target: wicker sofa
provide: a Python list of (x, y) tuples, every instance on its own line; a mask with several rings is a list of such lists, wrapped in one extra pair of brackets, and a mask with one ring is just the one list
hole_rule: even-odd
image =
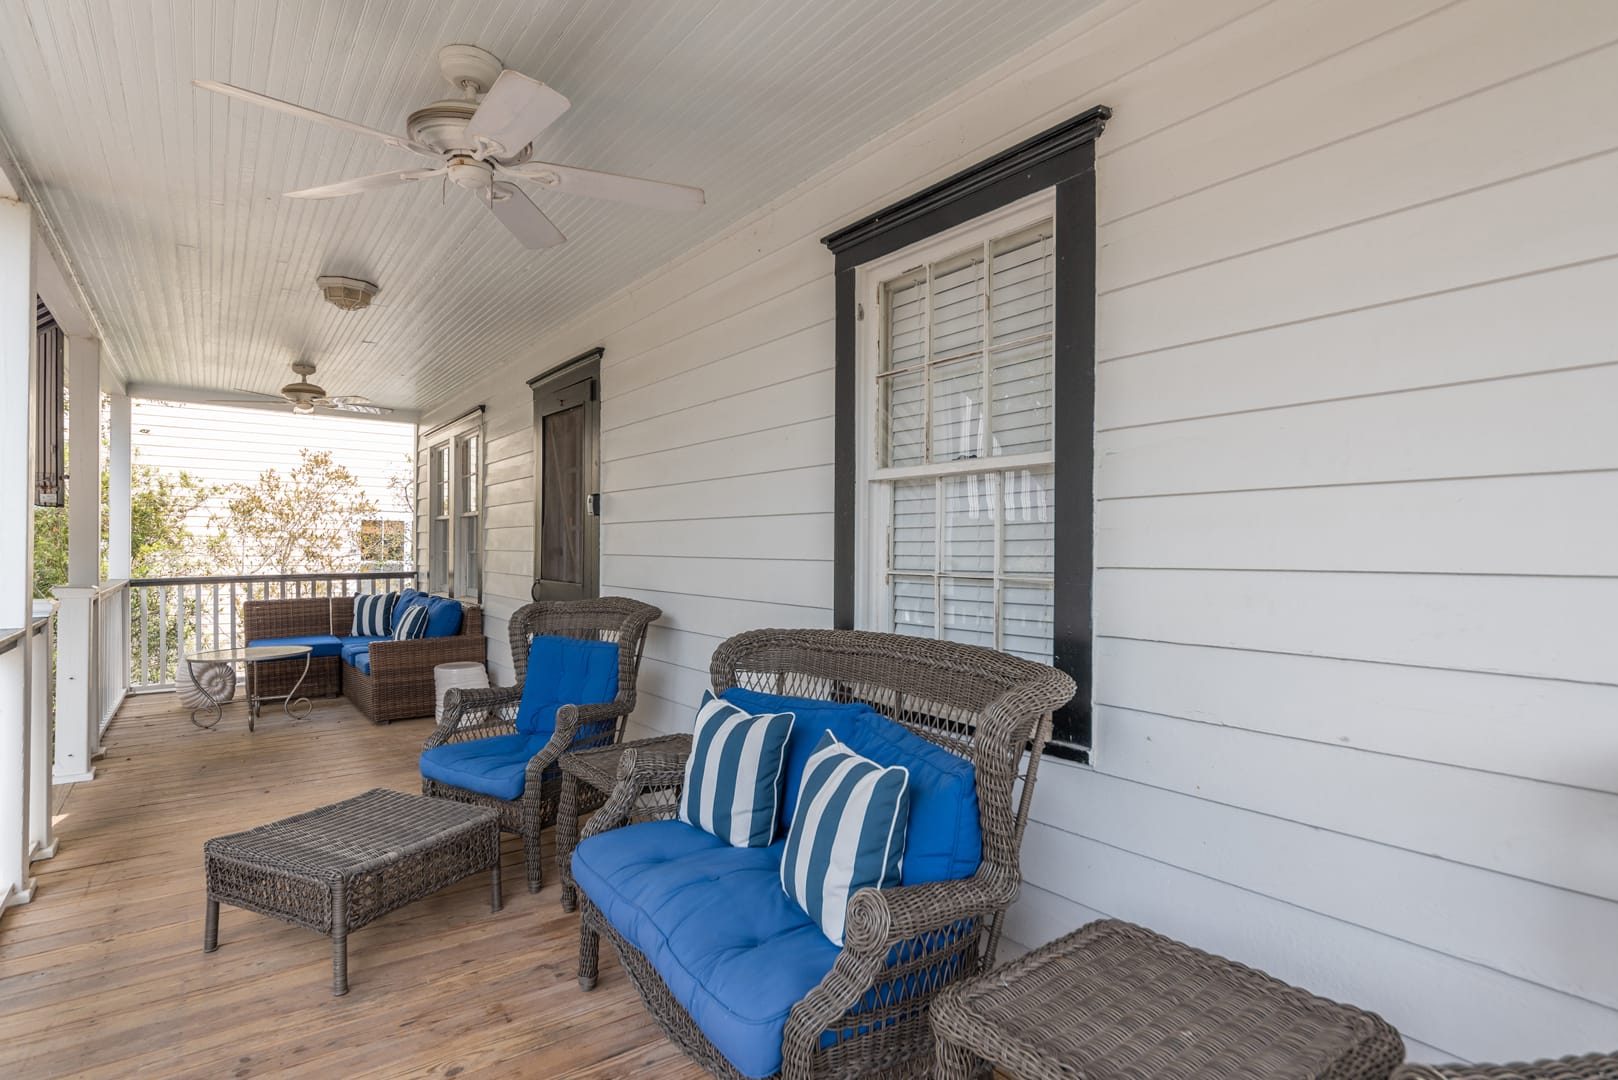
[[(982, 856), (968, 876), (857, 891), (848, 902), (845, 943), (838, 949), (791, 913), (773, 920), (786, 902), (768, 855), (782, 848), (733, 848), (677, 821), (672, 797), (684, 780), (683, 756), (630, 749), (624, 755), (616, 788), (589, 823), (572, 862), (581, 910), (579, 984), (588, 991), (596, 983), (600, 937), (608, 939), (656, 1021), (690, 1057), (720, 1077), (928, 1076), (935, 1056), (928, 1009), (937, 990), (978, 972), (995, 953), (1004, 913), (1018, 892), (1020, 844), (1051, 712), (1072, 698), (1072, 679), (1047, 666), (973, 646), (868, 632), (837, 630), (757, 630), (730, 637), (714, 653), (710, 672), (715, 690), (737, 702), (737, 693), (793, 699), (810, 744), (819, 737), (809, 715), (869, 705), (906, 740), (926, 741), (929, 753), (971, 762)], [(929, 821), (963, 816), (937, 804)], [(714, 1040), (741, 1054), (734, 1061)]]
[[(462, 600), (462, 619), (458, 634), (402, 641), (382, 640), (369, 644), (369, 673), (343, 660), (340, 655), (313, 656), (300, 693), (312, 697), (346, 696), (363, 715), (376, 723), (434, 715), (434, 666), (457, 661), (485, 662), (486, 650), (480, 607)], [(350, 596), (256, 600), (243, 603), (244, 641), (287, 638), (349, 637), (353, 621), (354, 598)], [(273, 695), (289, 693), (304, 665), (299, 659), (250, 665), (249, 692)]]

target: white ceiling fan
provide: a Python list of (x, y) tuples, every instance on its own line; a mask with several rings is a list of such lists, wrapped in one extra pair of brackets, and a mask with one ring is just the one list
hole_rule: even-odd
[(704, 205), (704, 193), (698, 188), (532, 160), (532, 140), (570, 108), (568, 99), (545, 84), (504, 66), (491, 53), (471, 45), (448, 45), (439, 51), (440, 70), (463, 97), (438, 101), (409, 114), (405, 136), (394, 135), (246, 89), (210, 80), (194, 80), (193, 86), (370, 137), (434, 160), (437, 167), (396, 170), (287, 193), (292, 198), (323, 199), (375, 191), (439, 176), (477, 194), (494, 215), (527, 248), (543, 248), (562, 243), (566, 238), (512, 180), (527, 180), (567, 193), (670, 210), (694, 211)]
[[(391, 409), (374, 405), (365, 397), (352, 395), (328, 396), (323, 388), (309, 381), (316, 371), (315, 365), (307, 360), (299, 360), (290, 365), (298, 378), (280, 388), (278, 395), (232, 387), (235, 393), (273, 400), (278, 398), (291, 404), (293, 414), (310, 415), (319, 409), (375, 415), (391, 414)], [(244, 404), (238, 399), (213, 399), (210, 403), (232, 405)]]

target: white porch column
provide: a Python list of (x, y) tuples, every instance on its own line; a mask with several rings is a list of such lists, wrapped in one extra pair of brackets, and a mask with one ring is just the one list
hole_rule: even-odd
[(31, 426), (35, 388), (35, 294), (32, 271), (32, 208), (8, 193), (0, 194), (0, 384), (10, 391), (0, 395), (0, 628), (21, 628), (25, 631), (12, 647), (0, 654), (0, 909), (32, 898), (33, 881), (29, 874), (30, 835), (28, 790), (32, 647), (33, 572), (33, 488), (35, 483)]
[(94, 777), (92, 762), (98, 746), (100, 701), (98, 651), (101, 641), (95, 606), (100, 578), (100, 461), (99, 406), (101, 355), (99, 340), (75, 336), (67, 338), (67, 369), (69, 402), (68, 489), (69, 545), (68, 584), (55, 590), (60, 603), (57, 637), (61, 645), (57, 668), (56, 732), (53, 771), (57, 783), (84, 782)]
[(74, 585), (94, 585), (100, 582), (100, 518), (101, 514), (99, 408), (101, 356), (100, 342), (94, 338), (68, 337), (67, 342), (67, 383), (69, 399), (68, 484), (67, 500), (69, 521), (68, 583)]
[(107, 499), (108, 529), (107, 576), (108, 580), (122, 580), (131, 577), (132, 563), (131, 486), (132, 482), (131, 427), (131, 409), (129, 395), (115, 390), (109, 396), (108, 493)]
[(50, 859), (58, 848), (52, 822), (52, 775), (53, 717), (50, 698), (54, 649), (55, 602), (35, 600), (36, 627), (33, 640), (29, 758), (29, 852), (32, 860)]

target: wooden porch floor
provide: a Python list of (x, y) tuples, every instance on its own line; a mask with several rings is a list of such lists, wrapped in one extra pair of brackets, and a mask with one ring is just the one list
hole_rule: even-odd
[(416, 758), (430, 720), (374, 727), (341, 699), (322, 700), (303, 722), (269, 710), (249, 735), (242, 705), (230, 706), (216, 731), (195, 729), (171, 693), (130, 698), (111, 727), (95, 781), (56, 791), (59, 854), (36, 865), (37, 898), (0, 918), (0, 1077), (455, 1077), (702, 1077), (654, 1026), (607, 948), (597, 990), (586, 995), (575, 984), (577, 921), (560, 910), (552, 861), (541, 894), (526, 893), (517, 839), (504, 846), (505, 907), (489, 913), (487, 877), (480, 875), (377, 921), (350, 937), (350, 994), (330, 995), (330, 942), (317, 934), (237, 909), (222, 907), (219, 951), (203, 954), (202, 844), (208, 837), (245, 828), (379, 786), (418, 791)]

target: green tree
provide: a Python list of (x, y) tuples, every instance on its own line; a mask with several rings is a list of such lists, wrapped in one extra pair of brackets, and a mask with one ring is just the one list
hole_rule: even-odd
[(361, 561), (361, 523), (378, 515), (376, 505), (366, 496), (356, 477), (345, 467), (335, 462), (328, 451), (300, 450), (300, 462), (284, 476), (273, 469), (264, 471), (254, 484), (235, 484), (227, 488), (224, 513), (214, 515), (211, 550), (217, 563), (241, 574), (342, 572), (357, 568)]
[[(170, 477), (153, 466), (135, 462), (131, 480), (132, 576), (139, 578), (206, 572), (208, 554), (187, 528), (187, 516), (203, 504), (216, 491), (184, 472)], [(34, 544), (35, 596), (49, 597), (53, 588), (68, 581), (68, 509), (64, 507), (36, 507), (34, 511)], [(107, 519), (101, 514), (101, 576), (106, 577)], [(104, 469), (101, 475), (101, 501), (105, 507), (110, 476)]]

